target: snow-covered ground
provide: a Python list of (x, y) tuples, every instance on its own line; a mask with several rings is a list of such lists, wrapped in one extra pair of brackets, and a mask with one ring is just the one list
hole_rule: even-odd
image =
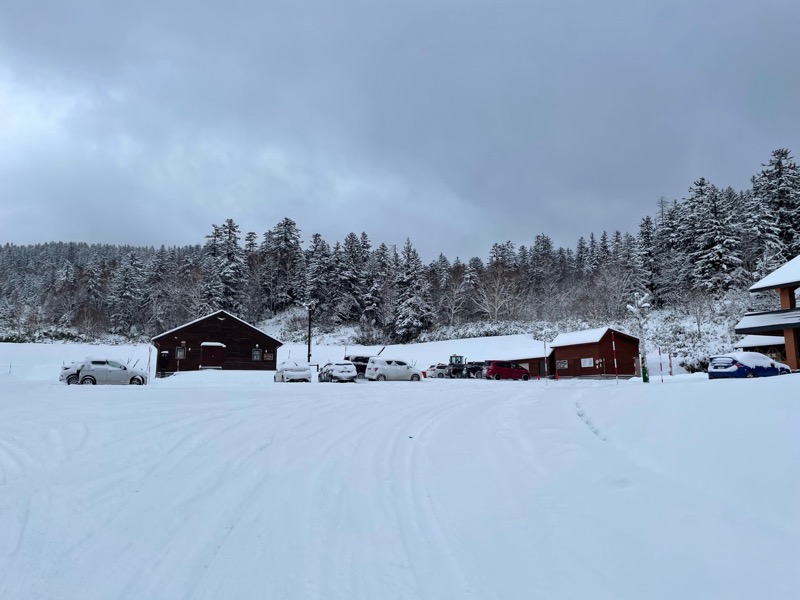
[[(418, 383), (274, 384), (271, 373), (221, 372), (184, 373), (140, 387), (67, 386), (56, 383), (60, 362), (97, 354), (147, 364), (148, 348), (0, 344), (0, 599), (182, 599), (186, 598), (377, 599), (711, 599), (796, 598), (800, 583), (800, 405), (797, 392), (800, 375), (740, 381), (708, 381), (703, 374), (639, 381), (539, 381), (425, 380)], [(384, 351), (428, 364), (445, 360), (453, 350), (479, 360), (495, 350), (490, 340), (473, 355), (465, 341), (451, 346), (391, 348)], [(343, 355), (342, 348), (313, 348), (314, 362)]]

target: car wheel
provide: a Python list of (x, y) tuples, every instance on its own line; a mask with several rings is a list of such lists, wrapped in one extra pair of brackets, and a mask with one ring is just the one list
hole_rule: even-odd
[(746, 373), (746, 378), (753, 378), (754, 376), (754, 372), (751, 370)]
[(482, 373), (481, 371), (477, 371), (474, 376), (477, 379), (481, 379), (482, 377)]
[(87, 376), (80, 380), (80, 384), (83, 385), (94, 385), (96, 384), (96, 380), (92, 377), (91, 376)]
[(386, 381), (386, 376), (382, 374), (380, 375), (378, 375), (376, 379), (378, 380), (376, 381)]
[(786, 370), (781, 370), (780, 372), (779, 370), (779, 375), (787, 375), (791, 372)]
[(130, 383), (132, 385), (141, 385), (144, 383), (143, 382), (142, 378), (138, 376), (135, 376), (131, 378)]
[(444, 374), (442, 373), (438, 373), (437, 376), (437, 378), (444, 378)]
[(498, 381), (502, 379), (502, 377), (500, 373), (498, 373), (494, 376), (494, 380), (496, 380)]
[(363, 379), (365, 378), (365, 374), (362, 372), (358, 372), (357, 375), (357, 379)]
[(522, 378), (523, 381), (527, 381), (529, 380), (529, 376), (527, 375), (523, 375)]
[(79, 380), (78, 376), (73, 374), (74, 375), (70, 375), (66, 380), (66, 384), (71, 385), (78, 384)]
[(420, 380), (420, 376), (417, 374), (412, 374), (411, 379), (411, 381), (418, 381)]

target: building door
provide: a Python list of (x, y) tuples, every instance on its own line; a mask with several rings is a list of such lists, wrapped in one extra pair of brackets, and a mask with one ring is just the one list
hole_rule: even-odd
[(225, 347), (223, 344), (211, 342), (204, 342), (201, 346), (201, 355), (200, 368), (205, 369), (221, 369), (224, 362), (224, 355)]

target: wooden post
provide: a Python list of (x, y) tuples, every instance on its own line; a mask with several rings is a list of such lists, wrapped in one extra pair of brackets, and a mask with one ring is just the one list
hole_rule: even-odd
[(794, 370), (800, 369), (800, 358), (798, 355), (798, 339), (797, 330), (793, 329), (785, 329), (784, 332), (786, 357), (789, 367)]

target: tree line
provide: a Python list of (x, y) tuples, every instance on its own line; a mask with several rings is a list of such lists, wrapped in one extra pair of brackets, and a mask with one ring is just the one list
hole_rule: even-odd
[(481, 321), (532, 320), (555, 321), (574, 319), (599, 323), (624, 318), (626, 305), (636, 291), (648, 293), (655, 307), (681, 306), (742, 290), (800, 252), (800, 171), (789, 150), (777, 149), (745, 190), (718, 187), (702, 177), (692, 184), (683, 200), (659, 200), (655, 215), (643, 217), (636, 235), (614, 231), (579, 238), (575, 247), (556, 247), (546, 233), (537, 234), (529, 245), (494, 243), (487, 258), (450, 259), (443, 255), (425, 265), (409, 238), (401, 248), (373, 243), (366, 233), (352, 233), (332, 244), (315, 232), (305, 246), (297, 223), (286, 217), (260, 236), (252, 231), (243, 235), (233, 219), (212, 226), (203, 244), (155, 248), (62, 242), (20, 246), (8, 243), (0, 248), (0, 337), (9, 340), (69, 337), (96, 338), (112, 334), (134, 339), (153, 336), (219, 308), (228, 310), (255, 324), (298, 306), (310, 311), (318, 327), (354, 326), (360, 343), (408, 342), (434, 327)]

